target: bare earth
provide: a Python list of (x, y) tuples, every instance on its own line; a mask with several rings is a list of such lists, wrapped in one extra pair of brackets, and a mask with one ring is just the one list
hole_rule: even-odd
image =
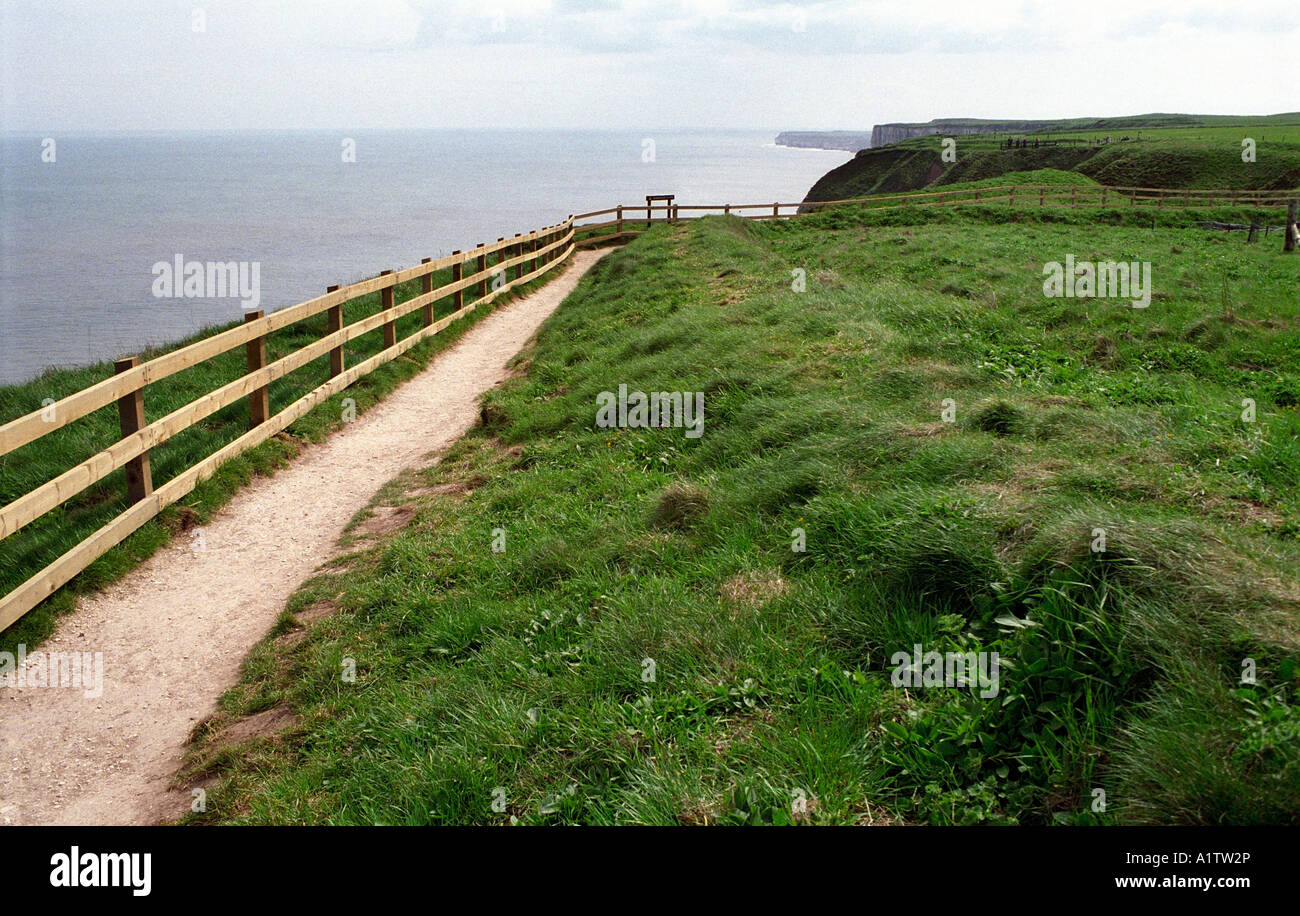
[(562, 275), (526, 298), (497, 309), (415, 377), (324, 443), (306, 449), (296, 461), (270, 478), (256, 478), (203, 528), (204, 550), (184, 534), (111, 587), (84, 599), (38, 651), (103, 653), (104, 690), (100, 697), (88, 698), (81, 689), (0, 689), (0, 824), (148, 824), (175, 819), (190, 807), (189, 793), (168, 789), (192, 727), (215, 709), (217, 698), (236, 683), (246, 652), (265, 635), (296, 588), (336, 551), (336, 541), (348, 522), (386, 482), (427, 455), (447, 447), (471, 427), (477, 418), (479, 396), (506, 377), (506, 365), (604, 252), (576, 252)]

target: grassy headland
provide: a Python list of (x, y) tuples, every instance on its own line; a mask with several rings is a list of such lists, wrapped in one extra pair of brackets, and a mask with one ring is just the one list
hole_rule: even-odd
[[(1045, 169), (1076, 173), (1081, 183), (1094, 182), (1114, 186), (1204, 189), (1253, 189), (1284, 190), (1300, 187), (1300, 115), (1282, 115), (1269, 118), (1213, 119), (1204, 124), (1146, 118), (1114, 119), (1086, 122), (1056, 122), (1049, 135), (1067, 145), (1002, 149), (1003, 139), (979, 135), (941, 134), (906, 139), (892, 145), (859, 151), (851, 161), (826, 174), (808, 193), (807, 201), (837, 200), (883, 193), (898, 193)], [(942, 156), (945, 135), (955, 140), (956, 161), (947, 163)], [(1243, 161), (1243, 140), (1255, 140), (1253, 161)], [(1112, 142), (1096, 146), (1092, 141), (1109, 136)]]
[[(544, 328), (522, 376), (487, 396), (483, 422), (437, 465), (406, 475), (378, 498), (407, 523), (393, 534), (358, 527), (354, 552), (304, 587), (211, 721), (198, 728), (187, 775), (198, 781), (220, 776), (199, 822), (378, 823), (1297, 823), (1300, 813), (1300, 320), (1293, 256), (1193, 227), (1191, 214), (962, 208), (932, 211), (842, 209), (772, 224), (717, 217), (656, 228), (601, 262)], [(1155, 291), (1145, 310), (1119, 300), (1045, 298), (1042, 265), (1065, 257), (1150, 261)], [(596, 396), (624, 384), (631, 390), (704, 392), (705, 430), (595, 428)], [(892, 686), (891, 656), (920, 644), (927, 650), (1000, 653), (1001, 692)], [(283, 730), (238, 743), (225, 736), (228, 722), (267, 710)]]

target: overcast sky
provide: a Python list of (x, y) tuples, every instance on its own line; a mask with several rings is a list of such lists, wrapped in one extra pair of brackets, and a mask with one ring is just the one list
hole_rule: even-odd
[(998, 0), (834, 0), (804, 3), (741, 0), (171, 0), (2, 0), (3, 126), (16, 131), (273, 128), (500, 127), (630, 128), (706, 126), (773, 129), (853, 129), (889, 121), (954, 117), (1062, 117), (1163, 111), (1260, 114), (1299, 109), (1300, 4), (1293, 0), (1101, 0), (1050, 2)]

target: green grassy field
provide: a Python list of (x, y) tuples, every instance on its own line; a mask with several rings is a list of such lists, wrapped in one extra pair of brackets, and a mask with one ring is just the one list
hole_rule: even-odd
[[(176, 535), (202, 524), (255, 474), (269, 474), (295, 455), (303, 442), (316, 441), (343, 424), (343, 399), (352, 398), (356, 415), (362, 413), (456, 339), (488, 311), (481, 308), (321, 404), (282, 433), (225, 464), (181, 502), (170, 507), (96, 561), (67, 585), (0, 635), (0, 651), (39, 644), (52, 630), (58, 616), (73, 608), (77, 595), (114, 581)], [(124, 471), (119, 469), (0, 543), (0, 594), (10, 591), (128, 507)], [(0, 504), (7, 504), (112, 444), (121, 436), (116, 405), (99, 410), (0, 458)], [(156, 488), (249, 429), (248, 400), (243, 399), (199, 422), (151, 452), (152, 479)], [(150, 423), (247, 372), (243, 346), (149, 386), (145, 395), (146, 418)], [(113, 375), (111, 362), (83, 367), (50, 371), (25, 384), (0, 387), (0, 425), (42, 407), (45, 399), (59, 399)], [(328, 354), (270, 384), (271, 412), (275, 413), (329, 379)], [(272, 334), (267, 343), (268, 361), (273, 361), (327, 334), (327, 315), (321, 314)], [(346, 365), (354, 365), (382, 350), (382, 332), (378, 328), (345, 345)], [(354, 322), (379, 310), (381, 297), (376, 292), (344, 305), (344, 323)], [(205, 329), (178, 343), (140, 354), (146, 360), (235, 325)], [(422, 320), (418, 310), (397, 321), (399, 339), (419, 329)], [(399, 286), (395, 297), (399, 303), (420, 294), (419, 279)], [(452, 303), (450, 297), (435, 304), (435, 317), (451, 314)], [(512, 290), (506, 297), (524, 294), (550, 276)], [(435, 287), (452, 281), (449, 268), (434, 276)]]
[[(890, 146), (860, 151), (852, 160), (828, 173), (813, 186), (806, 199), (810, 201), (844, 199), (879, 193), (900, 193), (1047, 169), (1080, 174), (1083, 181), (1121, 187), (1288, 190), (1300, 188), (1300, 126), (1291, 115), (1279, 120), (1244, 120), (1227, 125), (1090, 129), (1053, 131), (1049, 136), (1082, 144), (1018, 149), (1002, 149), (1003, 136), (955, 135), (955, 163), (942, 160), (944, 134), (912, 138)], [(1243, 161), (1243, 139), (1254, 140), (1253, 161)], [(1110, 144), (1092, 145), (1094, 139), (1111, 136)], [(1134, 139), (1119, 142), (1126, 134)], [(1026, 134), (1043, 138), (1047, 134)]]
[[(303, 588), (211, 720), (197, 728), (184, 779), (210, 786), (204, 823), (1296, 823), (1300, 818), (1300, 324), (1295, 258), (1270, 245), (1188, 227), (1191, 216), (966, 208), (936, 212), (842, 210), (766, 224), (717, 217), (657, 228), (604, 259), (546, 325), (515, 380), (486, 397), (483, 422), (436, 465), (395, 480), (354, 524), (352, 551)], [(1065, 257), (1150, 261), (1155, 292), (1144, 310), (1119, 300), (1046, 298), (1042, 266)], [(596, 428), (597, 395), (624, 384), (633, 390), (704, 392), (704, 430)], [(919, 644), (929, 651), (998, 652), (1003, 666), (996, 697), (963, 688), (893, 686), (891, 656)], [(273, 724), (234, 740), (226, 727), (252, 713)]]
[[(1002, 134), (995, 138), (976, 134), (955, 136), (959, 147), (968, 146), (983, 151), (996, 150), (1007, 136), (1092, 142), (1110, 137), (1112, 147), (1125, 134), (1133, 139), (1128, 142), (1155, 144), (1164, 142), (1187, 143), (1209, 147), (1233, 148), (1240, 154), (1242, 138), (1249, 137), (1258, 144), (1300, 145), (1300, 116), (1296, 116), (1296, 123), (1244, 121), (1233, 126), (1206, 126), (1113, 128)], [(903, 140), (896, 145), (907, 148), (939, 149), (941, 134)]]

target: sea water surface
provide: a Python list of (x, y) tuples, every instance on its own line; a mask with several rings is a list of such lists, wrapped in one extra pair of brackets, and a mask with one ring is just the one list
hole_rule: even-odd
[(268, 312), (320, 294), (331, 284), (342, 284), (562, 221), (568, 214), (639, 202), (648, 194), (675, 193), (678, 204), (799, 202), (818, 177), (849, 159), (847, 153), (774, 146), (776, 131), (518, 131), (486, 130), (230, 132), (132, 134), (4, 135), (0, 151), (0, 385), (26, 381), (46, 369), (116, 358), (243, 316), (239, 298), (158, 298), (153, 293), (153, 264), (176, 259), (259, 264), (261, 307)]

